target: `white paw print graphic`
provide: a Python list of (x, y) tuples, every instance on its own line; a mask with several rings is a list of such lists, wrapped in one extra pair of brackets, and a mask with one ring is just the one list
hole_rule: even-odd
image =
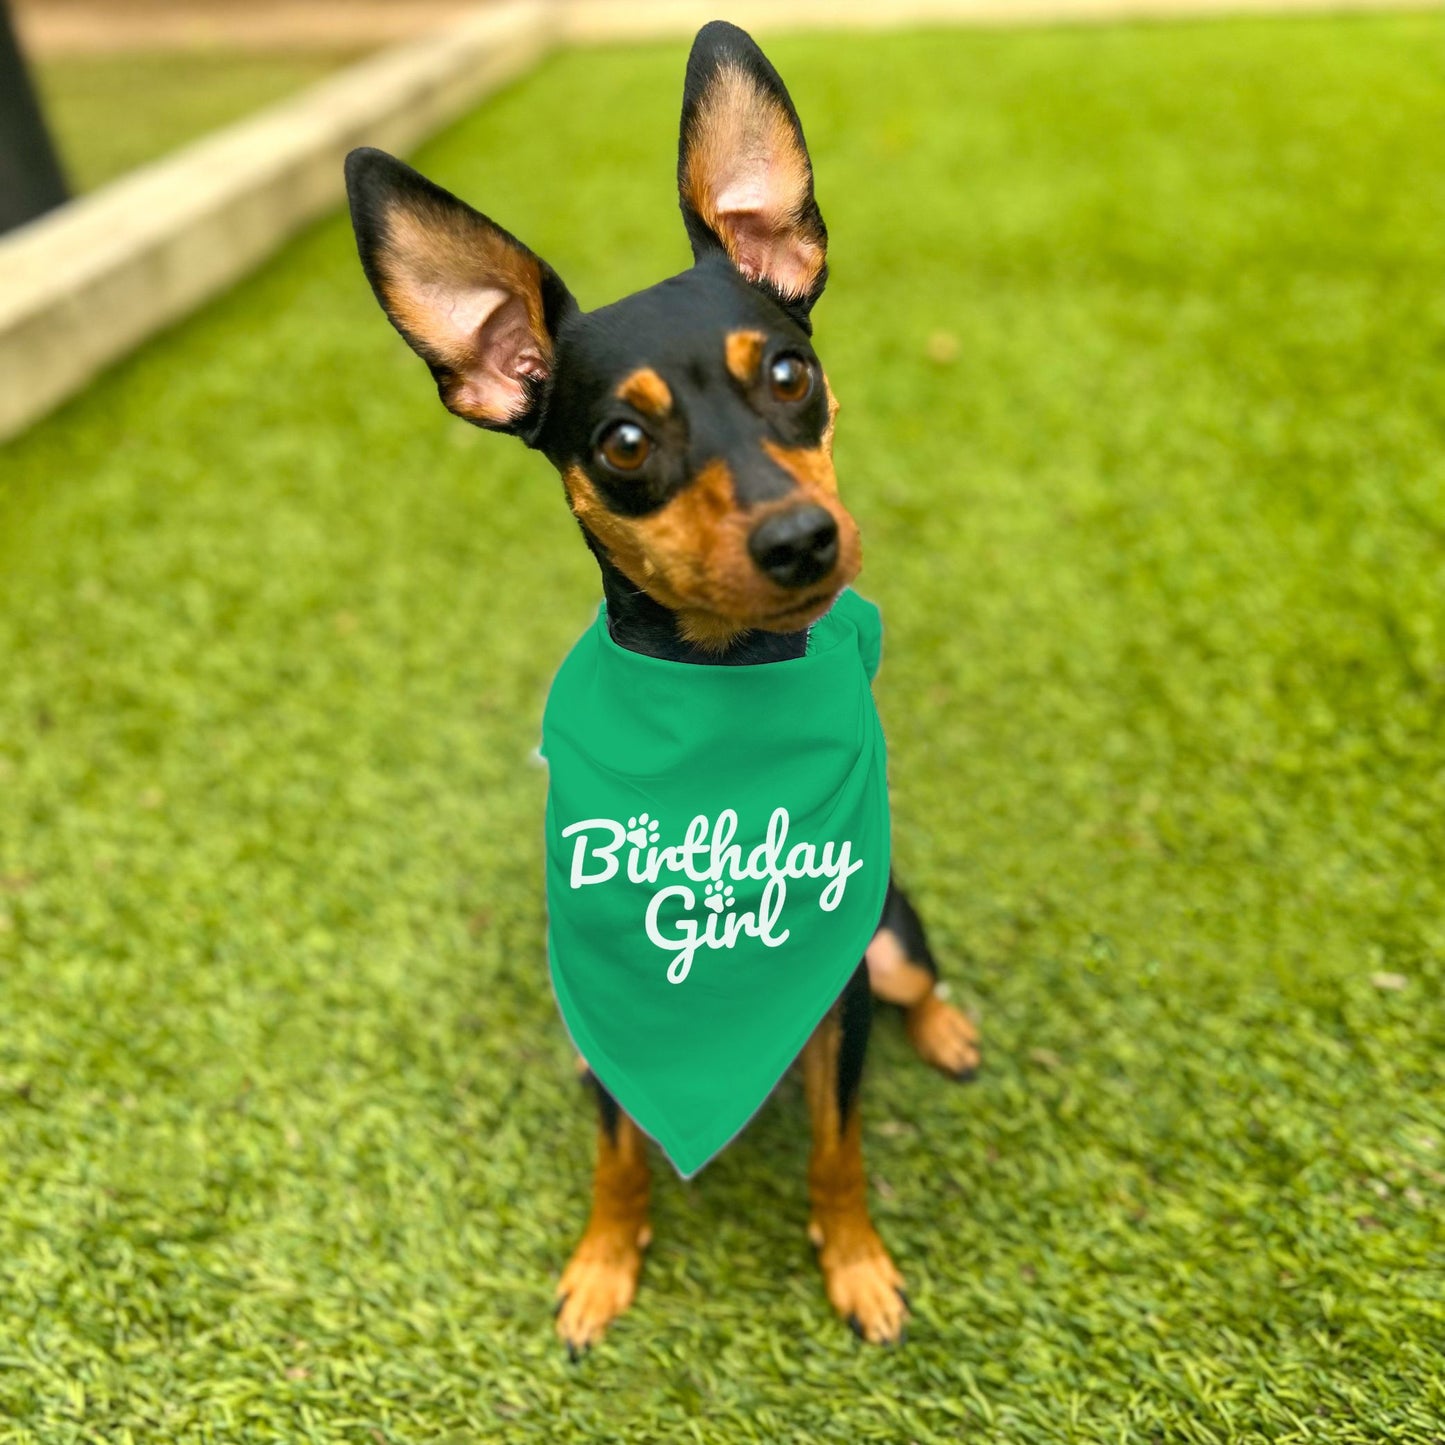
[(721, 913), (724, 909), (733, 906), (733, 888), (729, 885), (718, 883), (706, 885), (703, 901), (706, 907), (717, 913)]
[(658, 822), (646, 813), (628, 818), (626, 838), (638, 848), (645, 848), (649, 843), (654, 844), (660, 839)]

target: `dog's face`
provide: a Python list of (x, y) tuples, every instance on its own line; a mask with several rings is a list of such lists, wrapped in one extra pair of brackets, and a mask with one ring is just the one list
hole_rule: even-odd
[(574, 514), (624, 575), (678, 615), (690, 641), (723, 645), (744, 627), (791, 632), (817, 619), (860, 567), (858, 529), (838, 498), (830, 454), (832, 408), (826, 380), (805, 330), (776, 303), (741, 278), (726, 260), (713, 260), (565, 327), (557, 342), (554, 392), (539, 443), (559, 467)]
[(859, 531), (838, 496), (830, 453), (836, 403), (810, 341), (809, 315), (826, 279), (826, 230), (814, 200), (810, 162), (797, 116), (777, 74), (744, 33), (721, 23), (705, 28), (694, 47), (685, 86), (679, 160), (679, 199), (697, 262), (693, 268), (612, 305), (583, 314), (552, 268), (496, 225), (381, 151), (360, 150), (347, 159), (348, 188), (363, 264), (384, 310), (432, 370), (445, 405), (476, 424), (517, 434), (557, 465), (572, 509), (594, 545), (636, 586), (677, 615), (685, 638), (720, 649), (745, 629), (794, 632), (819, 618), (861, 567)]

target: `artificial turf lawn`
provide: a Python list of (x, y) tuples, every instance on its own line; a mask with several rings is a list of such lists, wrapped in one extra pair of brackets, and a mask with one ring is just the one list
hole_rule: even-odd
[(71, 189), (84, 192), (267, 104), (283, 98), (335, 70), (348, 56), (334, 52), (255, 54), (196, 51), (45, 56), (33, 64), (35, 80)]
[[(770, 47), (806, 118), (835, 249), (817, 339), (843, 405), (837, 452), (888, 628), (879, 698), (892, 747), (898, 863), (930, 919), (948, 977), (983, 1017), (987, 1072), (968, 1090), (934, 1079), (882, 1018), (864, 1108), (876, 1217), (910, 1283), (916, 1320), (902, 1350), (866, 1350), (828, 1312), (804, 1236), (806, 1125), (795, 1081), (692, 1187), (659, 1175), (654, 1241), (636, 1307), (581, 1367), (569, 1367), (550, 1330), (551, 1285), (584, 1220), (592, 1124), (544, 978), (540, 851), (544, 775), (527, 763), (549, 674), (594, 607), (596, 575), (541, 459), (448, 417), (367, 293), (340, 217), (8, 450), (0, 499), (0, 912), (0, 1149), (0, 1441), (1438, 1441), (1444, 1431), (1445, 639), (1445, 22), (1421, 17), (779, 41)], [(682, 48), (565, 55), (424, 150), (423, 168), (514, 227), (595, 305), (685, 262), (669, 181)]]

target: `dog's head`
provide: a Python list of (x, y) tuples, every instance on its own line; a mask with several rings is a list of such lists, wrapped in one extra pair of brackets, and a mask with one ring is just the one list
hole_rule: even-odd
[(591, 540), (631, 582), (677, 615), (685, 638), (718, 649), (746, 629), (794, 632), (820, 617), (860, 568), (859, 530), (838, 498), (830, 450), (836, 405), (811, 342), (810, 313), (825, 284), (827, 232), (814, 198), (812, 167), (795, 109), (776, 71), (744, 31), (717, 21), (698, 33), (687, 67), (678, 161), (679, 202), (696, 261), (691, 269), (604, 308), (583, 313), (553, 268), (501, 227), (382, 151), (354, 150), (345, 166), (352, 216), (365, 272), (390, 320), (431, 369), (446, 407), (477, 425), (514, 434), (549, 457), (561, 473), (572, 508)]

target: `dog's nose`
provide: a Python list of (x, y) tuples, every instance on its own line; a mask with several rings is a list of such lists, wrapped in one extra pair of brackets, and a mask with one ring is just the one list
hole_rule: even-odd
[(836, 563), (838, 554), (838, 528), (830, 513), (819, 505), (806, 504), (774, 514), (758, 524), (749, 535), (749, 551), (760, 570), (779, 585), (790, 588), (807, 586), (828, 574)]

